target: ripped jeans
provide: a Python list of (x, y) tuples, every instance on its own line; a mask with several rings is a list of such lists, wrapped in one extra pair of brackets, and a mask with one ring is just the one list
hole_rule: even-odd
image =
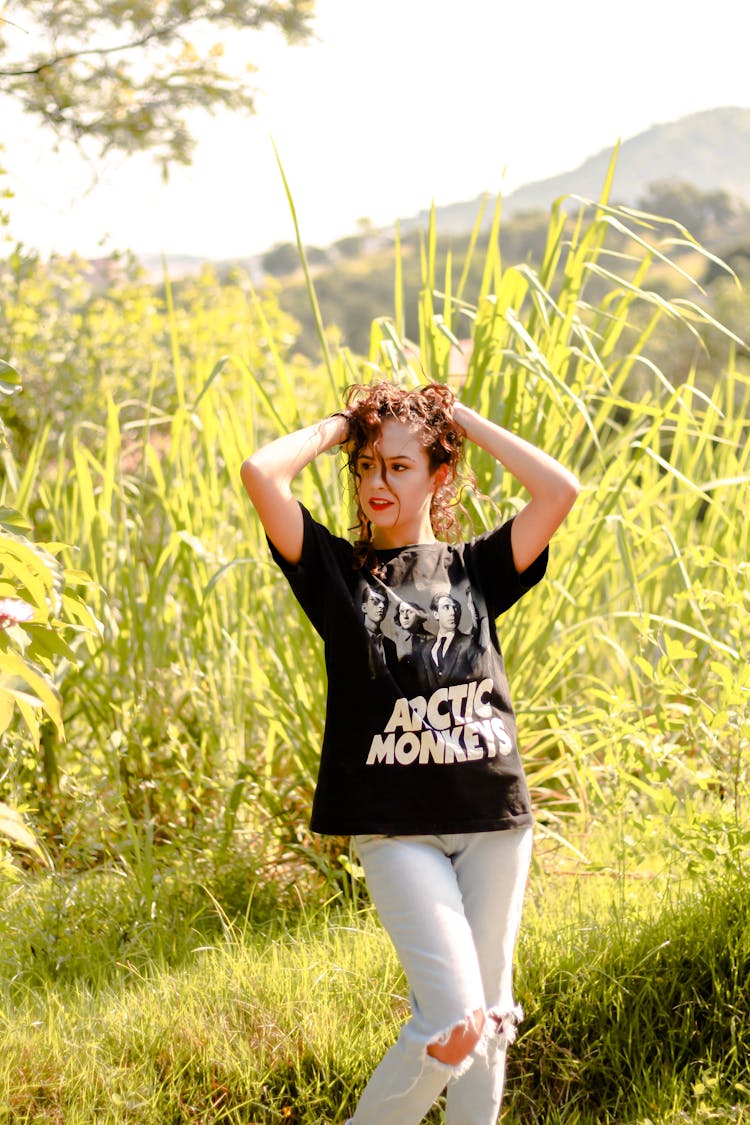
[[(513, 1001), (512, 964), (531, 852), (531, 827), (503, 831), (433, 836), (356, 836), (354, 841), (377, 912), (394, 945), (410, 986), (411, 1017), (373, 1074), (358, 1103), (351, 1125), (418, 1125), (448, 1083), (445, 1125), (496, 1125), (504, 1086), (506, 1046), (515, 1039), (515, 1027), (522, 1014)], [(453, 1029), (468, 1023), (477, 1010), (485, 1014), (483, 1033), (474, 1050), (455, 1066), (440, 1061), (427, 1052), (428, 1046), (446, 1043)]]

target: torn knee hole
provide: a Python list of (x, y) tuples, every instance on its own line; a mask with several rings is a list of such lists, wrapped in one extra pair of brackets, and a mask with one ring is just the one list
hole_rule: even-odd
[(500, 1039), (508, 1043), (513, 1043), (517, 1036), (517, 1028), (523, 1017), (523, 1013), (520, 1007), (516, 1006), (512, 1011), (502, 1011), (498, 1009), (490, 1009), (487, 1014), (491, 1028)]
[(464, 1020), (459, 1023), (449, 1032), (427, 1047), (428, 1054), (444, 1064), (456, 1066), (463, 1062), (473, 1051), (479, 1042), (484, 1028), (485, 1017), (483, 1009), (478, 1009)]

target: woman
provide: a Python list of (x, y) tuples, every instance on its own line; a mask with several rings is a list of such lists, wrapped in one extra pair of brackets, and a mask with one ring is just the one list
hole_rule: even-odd
[[(544, 576), (548, 543), (580, 491), (575, 477), (551, 457), (457, 401), (448, 386), (431, 384), (408, 391), (383, 382), (350, 390), (344, 411), (267, 444), (242, 465), (242, 480), (266, 530), (273, 555), (325, 644), (328, 685), (325, 731), (310, 825), (317, 833), (353, 836), (374, 904), (404, 967), (411, 993), (411, 1017), (371, 1078), (350, 1121), (354, 1125), (418, 1125), (447, 1082), (446, 1125), (495, 1125), (501, 1104), (506, 1050), (520, 1015), (512, 993), (512, 959), (530, 857), (532, 814), (516, 740), (516, 726), (495, 620)], [(510, 521), (467, 542), (457, 541), (454, 502), (466, 438), (488, 452), (526, 488), (531, 499)], [(295, 500), (290, 483), (317, 455), (342, 445), (353, 480), (359, 535), (354, 545), (330, 532)], [(425, 674), (400, 680), (395, 651), (394, 611), (405, 600), (434, 625), (420, 651)], [(362, 621), (371, 590), (391, 608), (380, 617), (377, 648)]]

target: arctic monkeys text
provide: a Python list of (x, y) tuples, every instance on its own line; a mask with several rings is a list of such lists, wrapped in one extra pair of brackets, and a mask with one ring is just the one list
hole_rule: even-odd
[(373, 738), (366, 765), (452, 764), (509, 754), (512, 750), (512, 741), (500, 715), (494, 713), (490, 701), (493, 681), (489, 678), (438, 689), (428, 697), (422, 696), (397, 700), (384, 731)]

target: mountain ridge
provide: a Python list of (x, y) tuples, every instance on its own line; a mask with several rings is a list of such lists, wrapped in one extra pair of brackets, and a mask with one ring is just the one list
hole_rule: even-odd
[[(611, 196), (613, 202), (634, 206), (652, 184), (661, 180), (685, 181), (703, 191), (724, 190), (750, 205), (750, 107), (724, 106), (698, 112), (652, 126), (620, 143)], [(556, 198), (572, 195), (599, 199), (617, 141), (572, 169), (522, 186), (502, 198), (503, 216), (508, 217), (531, 211), (548, 210)], [(440, 234), (464, 234), (472, 229), (482, 205), (497, 193), (486, 192), (471, 199), (435, 206), (436, 225)], [(205, 258), (187, 253), (166, 256), (172, 277), (196, 273), (207, 263), (225, 264), (227, 260)], [(414, 215), (394, 220), (393, 224), (372, 232), (376, 238), (392, 235), (396, 220), (402, 235), (427, 227), (430, 210), (424, 209)], [(265, 274), (260, 262), (268, 251), (231, 260), (247, 267), (258, 282)], [(162, 254), (140, 253), (137, 257), (156, 279), (164, 275)], [(491, 224), (492, 206), (486, 208), (482, 226), (485, 230)]]
[[(652, 183), (661, 180), (682, 180), (704, 190), (725, 190), (750, 204), (750, 107), (723, 106), (683, 116), (673, 121), (656, 124), (620, 143), (611, 195), (613, 201), (633, 206)], [(502, 198), (503, 215), (549, 208), (555, 199), (568, 195), (597, 199), (600, 195), (617, 141), (570, 170), (522, 186)], [(486, 193), (473, 199), (434, 207), (438, 230), (447, 233), (463, 233), (473, 226)], [(429, 222), (429, 210), (421, 210), (417, 215), (398, 220), (402, 233), (423, 227)]]

